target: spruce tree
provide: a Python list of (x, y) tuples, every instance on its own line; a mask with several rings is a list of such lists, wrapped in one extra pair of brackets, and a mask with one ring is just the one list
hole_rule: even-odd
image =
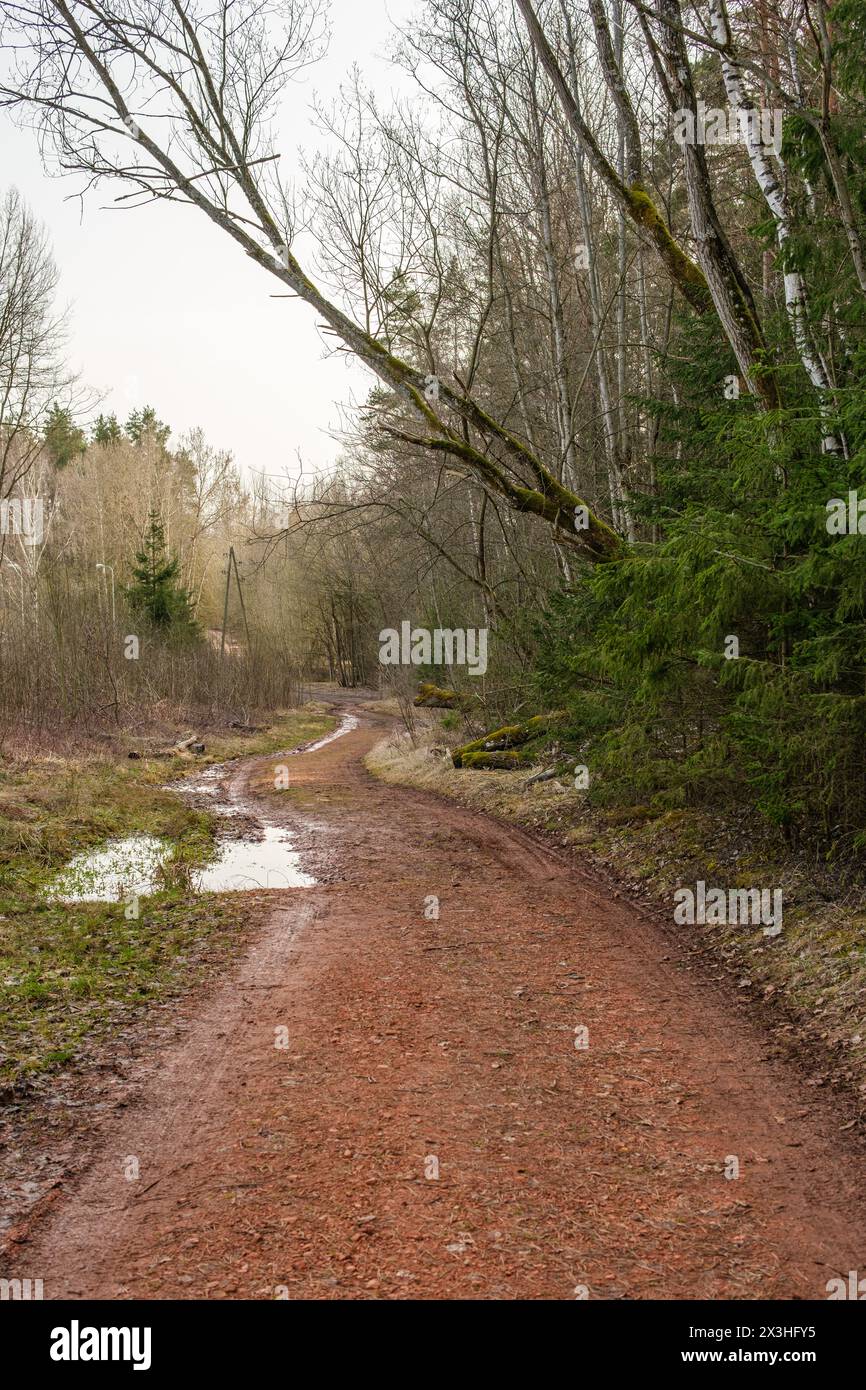
[(189, 593), (179, 584), (179, 560), (167, 552), (164, 528), (156, 511), (152, 509), (140, 549), (136, 553), (132, 569), (133, 583), (126, 588), (125, 595), (132, 609), (143, 616), (153, 627), (164, 633), (179, 637), (191, 638), (197, 635), (197, 628), (190, 605)]
[(125, 431), (130, 440), (139, 446), (148, 437), (152, 437), (160, 446), (164, 447), (171, 432), (170, 426), (159, 420), (153, 407), (146, 406), (139, 410), (133, 410), (130, 414), (125, 425)]

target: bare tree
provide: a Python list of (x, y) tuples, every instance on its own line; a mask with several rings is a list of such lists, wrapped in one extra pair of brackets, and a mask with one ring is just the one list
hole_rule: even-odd
[(84, 172), (90, 182), (119, 178), (132, 187), (125, 201), (135, 204), (161, 198), (195, 205), (234, 240), (251, 258), (320, 314), (328, 326), (376, 375), (410, 405), (421, 428), (404, 436), (432, 455), (452, 457), (516, 509), (544, 519), (566, 543), (593, 560), (617, 554), (620, 537), (558, 478), (553, 468), (470, 393), (442, 381), (435, 399), (425, 394), (429, 373), (397, 356), (318, 288), (293, 252), (290, 201), (277, 173), (271, 126), (278, 96), (287, 82), (321, 52), (324, 24), (319, 0), (241, 0), (195, 5), (186, 0), (104, 3), (99, 0), (36, 0), (5, 6), (2, 36), (13, 69), (0, 88), (4, 103), (39, 121), (65, 169)]
[(33, 468), (42, 448), (42, 432), (51, 403), (72, 384), (63, 364), (64, 318), (55, 308), (58, 274), (44, 231), (15, 189), (10, 189), (0, 204), (0, 500), (10, 498)]

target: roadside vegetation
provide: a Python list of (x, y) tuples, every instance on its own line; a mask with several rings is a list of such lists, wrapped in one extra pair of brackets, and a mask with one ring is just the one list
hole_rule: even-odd
[[(135, 761), (122, 752), (46, 753), (0, 763), (0, 973), (4, 1001), (0, 1026), (0, 1084), (15, 1093), (37, 1074), (72, 1061), (81, 1042), (107, 1037), (144, 1005), (158, 1003), (189, 987), (213, 966), (230, 958), (250, 928), (248, 894), (198, 895), (191, 892), (183, 870), (213, 856), (215, 824), (210, 815), (187, 806), (165, 785), (204, 766), (237, 757), (294, 748), (330, 732), (336, 722), (314, 706), (282, 714), (257, 733), (210, 732), (204, 756), (147, 757), (146, 744)], [(149, 835), (170, 840), (174, 850), (165, 867), (161, 892), (141, 900), (138, 917), (127, 916), (124, 902), (63, 904), (46, 900), (52, 880), (67, 861), (108, 841), (134, 835)]]

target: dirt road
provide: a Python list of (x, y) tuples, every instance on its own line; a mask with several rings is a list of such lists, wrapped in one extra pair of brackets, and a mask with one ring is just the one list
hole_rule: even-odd
[(656, 925), (514, 829), (417, 793), (383, 786), (364, 771), (363, 755), (382, 733), (381, 721), (366, 713), (357, 729), (317, 751), (292, 758), (290, 790), (272, 792), (274, 757), (248, 761), (235, 772), (235, 792), (268, 798), (269, 817), (297, 830), (303, 866), (319, 886), (275, 893), (267, 922), (230, 975), (188, 1004), (183, 1039), (149, 1064), (137, 1102), (105, 1121), (95, 1162), (44, 1211), (16, 1250), (13, 1273), (44, 1278), (46, 1296), (189, 1298), (824, 1298), (828, 1278), (866, 1267), (866, 1166), (826, 1096), (770, 1054), (767, 1040), (739, 1011), (690, 975)]

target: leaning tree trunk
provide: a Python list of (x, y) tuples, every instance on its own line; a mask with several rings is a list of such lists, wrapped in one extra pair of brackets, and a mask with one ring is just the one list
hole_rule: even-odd
[[(768, 366), (769, 354), (750, 287), (735, 256), (715, 206), (704, 147), (695, 140), (683, 143), (686, 190), (698, 261), (708, 284), (719, 319), (749, 389), (764, 410), (778, 410), (781, 400), (775, 373)], [(697, 131), (697, 107), (691, 68), (683, 36), (683, 23), (679, 0), (658, 0), (662, 38), (660, 46), (666, 72), (666, 90), (673, 110), (691, 113), (693, 130)]]

